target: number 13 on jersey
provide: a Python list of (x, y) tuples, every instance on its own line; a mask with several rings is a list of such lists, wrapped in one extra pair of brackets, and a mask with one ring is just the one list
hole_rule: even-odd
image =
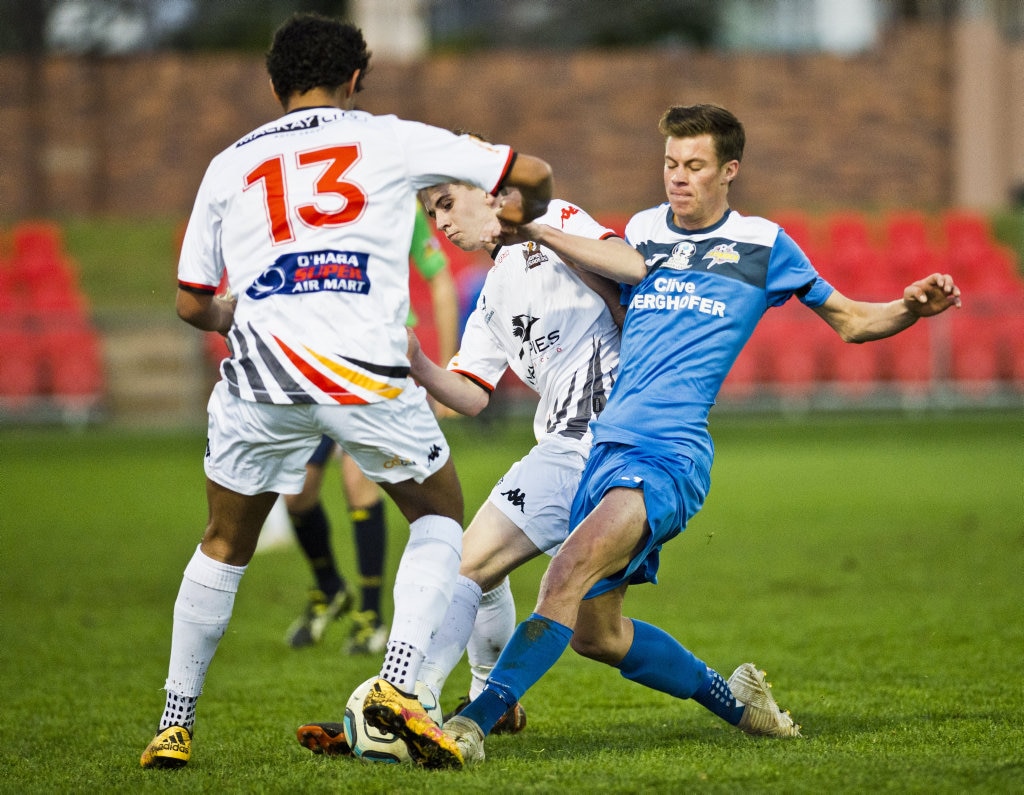
[(316, 201), (292, 206), (289, 200), (284, 157), (280, 155), (266, 159), (245, 175), (245, 191), (258, 184), (262, 184), (270, 237), (275, 245), (295, 240), (293, 217), (311, 227), (333, 227), (342, 226), (358, 220), (365, 208), (367, 197), (363, 189), (355, 183), (344, 179), (344, 174), (361, 158), (359, 145), (340, 145), (320, 148), (305, 152), (296, 152), (296, 162), (299, 169), (320, 167), (314, 186), (316, 196), (336, 196), (342, 200), (342, 208), (331, 211), (322, 209)]

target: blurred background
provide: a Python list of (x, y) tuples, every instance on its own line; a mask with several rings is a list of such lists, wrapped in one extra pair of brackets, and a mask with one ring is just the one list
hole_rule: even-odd
[[(275, 27), (294, 10), (313, 10), (346, 17), (362, 27), (374, 54), (359, 107), (445, 126), (472, 129), (553, 163), (557, 193), (621, 231), (630, 214), (663, 201), (658, 117), (668, 105), (711, 101), (733, 109), (748, 129), (747, 151), (731, 200), (735, 209), (776, 219), (796, 238), (823, 275), (852, 297), (890, 300), (910, 281), (938, 269), (953, 273), (965, 290), (965, 307), (879, 344), (845, 348), (813, 314), (789, 306), (769, 313), (726, 382), (719, 410), (812, 410), (1024, 406), (1024, 0), (483, 0), (349, 0), (345, 2), (287, 2), (283, 0), (0, 0), (0, 426), (45, 423), (202, 426), (220, 344), (177, 320), (173, 307), (177, 246), (200, 179), (212, 155), (280, 111), (268, 88), (262, 57)], [(466, 307), (488, 263), (446, 247)], [(429, 291), (414, 278), (413, 300), (430, 341)], [(502, 411), (531, 400), (525, 390), (509, 382)]]

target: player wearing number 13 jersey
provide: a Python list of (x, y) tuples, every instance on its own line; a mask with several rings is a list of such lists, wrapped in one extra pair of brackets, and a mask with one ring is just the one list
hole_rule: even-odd
[(179, 268), (179, 283), (188, 290), (213, 292), (226, 267), (231, 291), (238, 300), (229, 338), (232, 353), (220, 369), (231, 393), (248, 401), (283, 404), (362, 404), (395, 398), (405, 387), (407, 371), (405, 322), (409, 311), (408, 246), (413, 234), (415, 192), (434, 174), (455, 174), (495, 190), (503, 178), (512, 155), (508, 147), (489, 146), (418, 123), (333, 107), (302, 107), (248, 134), (215, 158), (204, 176), (185, 237)]
[[(286, 115), (247, 134), (213, 159), (201, 184), (183, 242), (176, 307), (179, 317), (197, 328), (228, 334), (232, 350), (210, 399), (205, 465), (209, 520), (201, 543), (186, 567), (175, 607), (165, 709), (157, 734), (141, 756), (142, 767), (178, 767), (189, 761), (196, 703), (219, 640), (225, 634), (239, 583), (277, 493), (299, 493), (308, 460), (324, 434), (334, 439), (372, 480), (379, 481), (410, 523), (410, 535), (395, 578), (394, 619), (380, 678), (366, 702), (370, 722), (398, 733), (421, 766), (444, 766), (459, 761), (459, 749), (447, 741), (411, 695), (425, 650), (450, 601), (461, 553), (463, 498), (447, 444), (428, 405), (425, 391), (410, 380), (405, 325), (409, 310), (408, 261), (417, 190), (444, 179), (463, 180), (494, 192), (507, 185), (519, 188), (526, 200), (505, 210), (502, 219), (515, 224), (543, 214), (551, 191), (551, 171), (545, 161), (419, 123), (351, 110), (370, 60), (359, 28), (316, 14), (295, 14), (276, 31), (266, 60), (272, 88)], [(233, 299), (215, 298), (215, 289), (226, 269)], [(344, 702), (355, 683), (341, 683), (331, 703)]]

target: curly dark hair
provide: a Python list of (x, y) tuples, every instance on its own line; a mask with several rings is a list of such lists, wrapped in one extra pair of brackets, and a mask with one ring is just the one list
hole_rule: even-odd
[(367, 72), (370, 55), (361, 30), (349, 23), (314, 13), (295, 13), (275, 31), (270, 49), (266, 54), (266, 67), (277, 95), (283, 100), (295, 94), (301, 94), (319, 86), (334, 90), (348, 81), (357, 69), (361, 71), (354, 90), (361, 91), (363, 79)]

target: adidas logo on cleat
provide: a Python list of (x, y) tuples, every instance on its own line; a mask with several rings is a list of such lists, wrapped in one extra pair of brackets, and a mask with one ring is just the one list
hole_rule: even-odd
[(190, 759), (191, 739), (190, 732), (186, 728), (178, 726), (172, 726), (158, 733), (144, 751), (140, 759), (140, 766), (144, 768), (175, 768), (185, 766)]

